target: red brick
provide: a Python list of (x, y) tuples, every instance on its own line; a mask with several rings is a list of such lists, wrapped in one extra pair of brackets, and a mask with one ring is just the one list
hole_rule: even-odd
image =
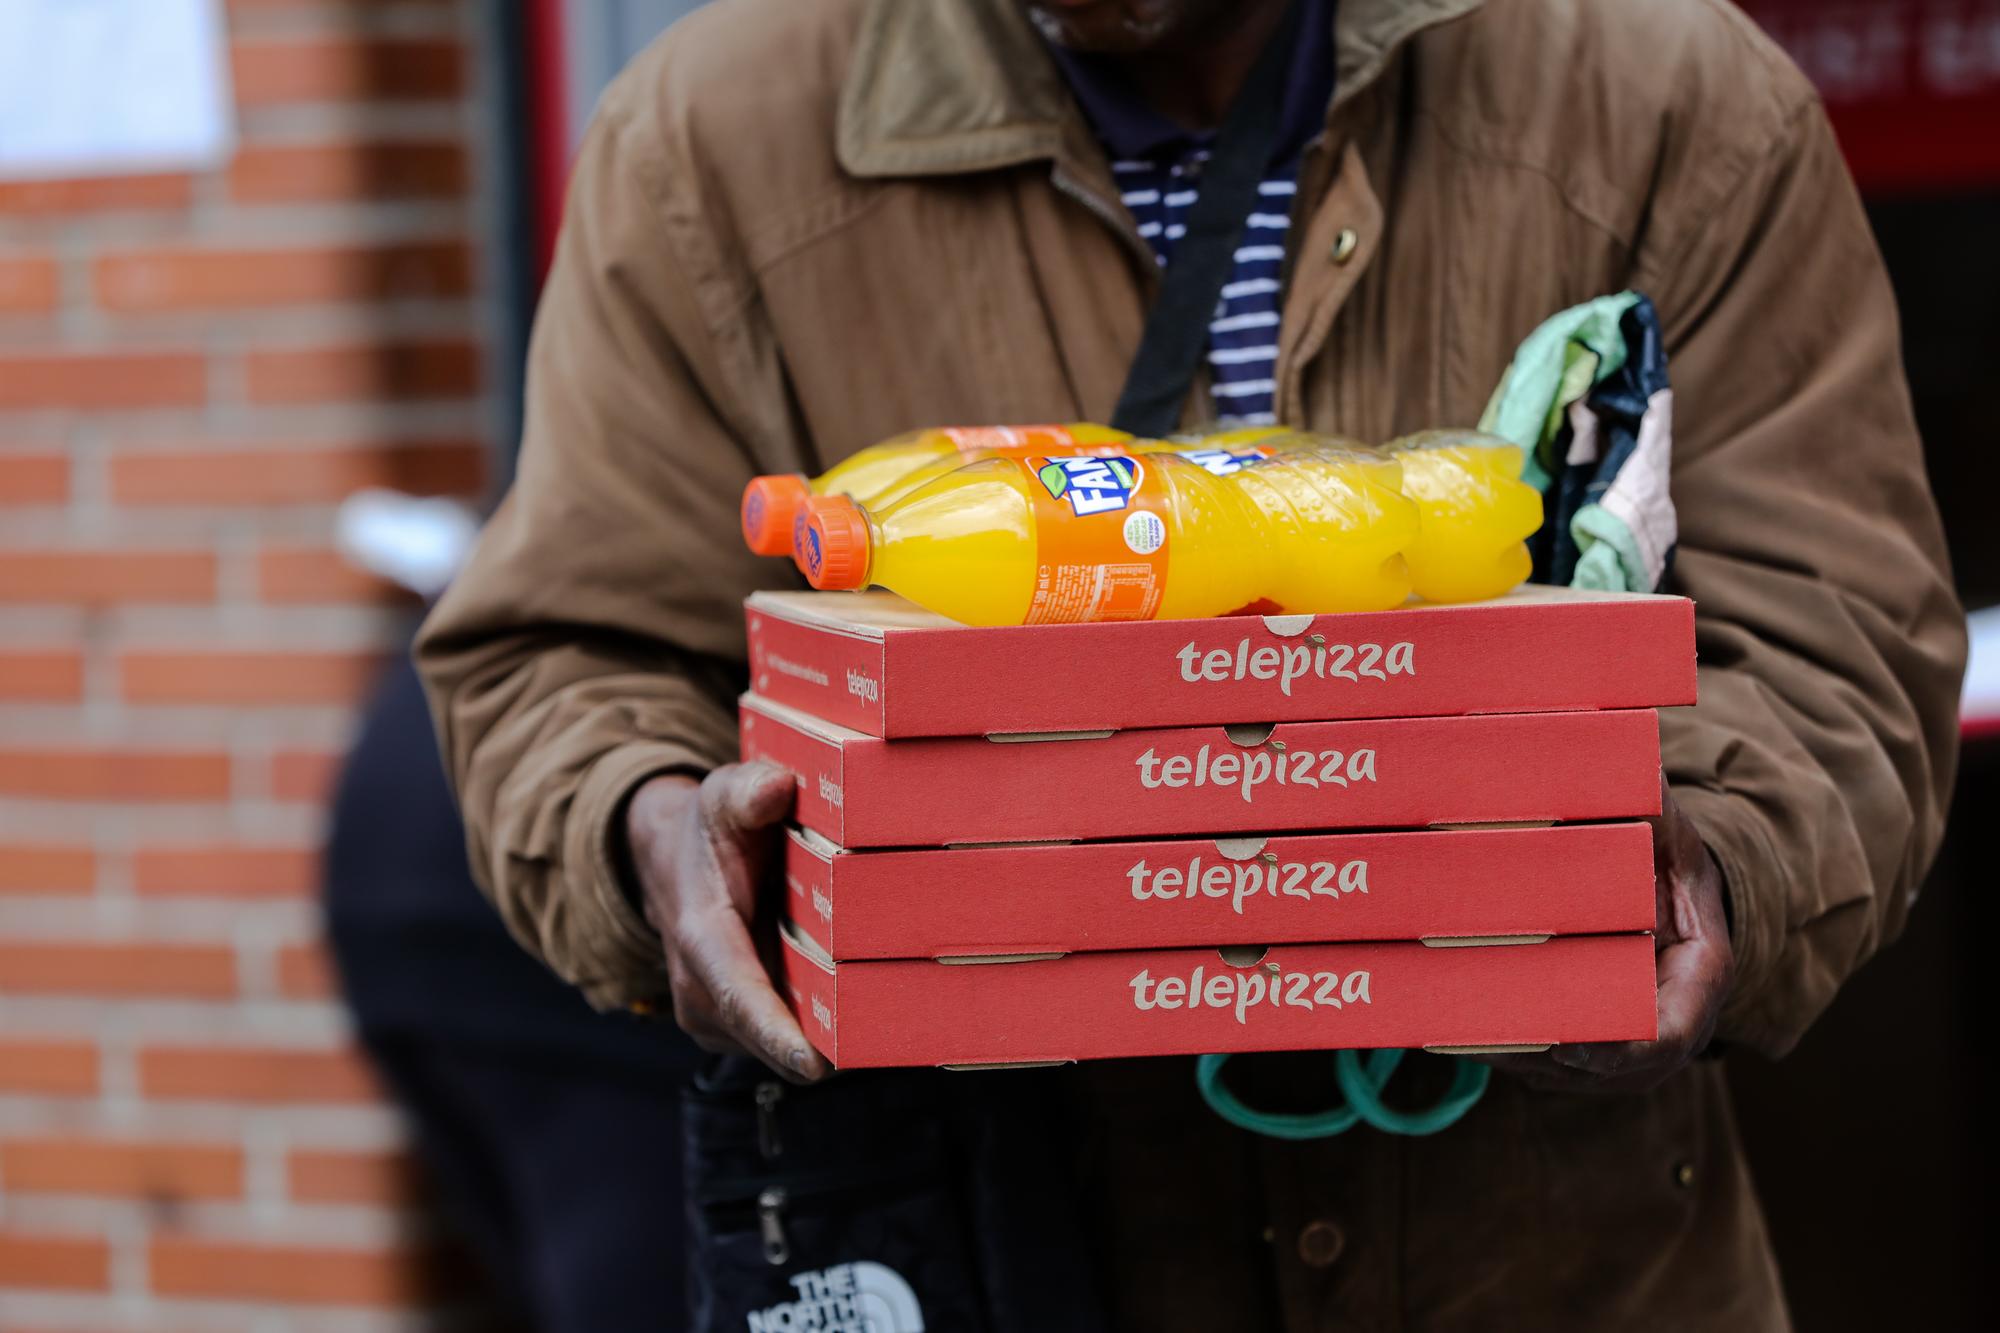
[(76, 1291), (108, 1291), (110, 1254), (107, 1241), (97, 1237), (57, 1237), (9, 1229), (0, 1231), (0, 1287)]
[(49, 315), (57, 309), (60, 292), (60, 274), (55, 259), (44, 256), (0, 256), (0, 315)]
[(250, 145), (239, 150), (229, 169), (229, 189), (234, 200), (248, 204), (344, 201), (357, 199), (458, 198), (466, 194), (470, 186), (467, 154), (461, 144), (449, 141), (343, 141), (308, 144)]
[(344, 756), (336, 752), (295, 750), (279, 752), (272, 757), (270, 775), (270, 796), (277, 801), (320, 803), (331, 796)]
[(0, 456), (0, 505), (61, 504), (69, 498), (70, 463), (67, 457), (59, 453), (26, 453)]
[(455, 40), (421, 38), (403, 39), (338, 36), (288, 40), (240, 40), (231, 53), (237, 103), (246, 107), (317, 101), (434, 101), (458, 98), (465, 88), (465, 55)]
[(318, 1203), (408, 1205), (421, 1194), (417, 1164), (408, 1154), (385, 1152), (294, 1151), (287, 1160), (288, 1192), (295, 1201)]
[(373, 653), (226, 651), (130, 651), (118, 655), (119, 695), (129, 702), (143, 704), (236, 706), (352, 704), (379, 671), (383, 656)]
[(75, 353), (0, 355), (0, 410), (114, 410), (201, 405), (206, 399), (206, 365), (202, 355), (186, 352), (79, 352)]
[[(98, 1092), (98, 1053), (92, 1044), (77, 1041), (0, 1039), (0, 1092), (36, 1094), (51, 1096), (92, 1096)], [(0, 1277), (0, 1287), (8, 1284)]]
[(110, 748), (35, 748), (12, 746), (0, 750), (0, 795), (44, 800), (189, 802), (226, 800), (230, 793), (230, 759), (222, 752), (146, 750)]
[(0, 550), (0, 603), (112, 605), (139, 603), (196, 603), (212, 601), (216, 595), (217, 563), (214, 553), (190, 550), (82, 550), (62, 548), (24, 549)]
[(233, 949), (217, 946), (123, 943), (33, 942), (0, 941), (0, 993), (130, 997), (141, 996), (217, 999), (234, 996), (238, 990)]
[(63, 1136), (11, 1138), (0, 1142), (0, 1185), (10, 1192), (61, 1193), (166, 1201), (241, 1198), (243, 1191), (243, 1152), (234, 1145), (110, 1140)]
[(418, 1249), (356, 1249), (248, 1244), (167, 1235), (155, 1237), (149, 1248), (148, 1263), (153, 1291), (166, 1296), (290, 1304), (352, 1306), (399, 1310), (428, 1304), (437, 1298), (429, 1256)]
[(379, 1097), (378, 1083), (359, 1053), (351, 1049), (301, 1050), (273, 1047), (189, 1046), (144, 1048), (138, 1053), (142, 1095), (163, 1100), (197, 1100), (278, 1104), (371, 1102)]
[(51, 216), (131, 210), (184, 210), (191, 201), (191, 177), (181, 174), (0, 182), (0, 215), (13, 217), (32, 216)]
[[(469, 293), (473, 284), (471, 250), (462, 240), (401, 243), (375, 247), (239, 250), (171, 248), (115, 253), (100, 257), (94, 268), (94, 285), (100, 305), (118, 313), (139, 313), (458, 297)], [(0, 268), (0, 298), (5, 292), (5, 272)]]
[(15, 651), (0, 649), (0, 700), (18, 702), (73, 702), (81, 699), (83, 692), (83, 658), (81, 653), (69, 650)]
[(291, 504), (333, 504), (365, 486), (384, 486), (416, 494), (474, 494), (482, 485), (486, 463), (485, 449), (475, 442), (451, 441), (432, 443), (369, 443), (330, 447), (257, 447), (130, 452), (112, 460), (110, 474), (113, 499), (125, 505), (272, 506)]
[(330, 548), (299, 547), (266, 549), (257, 555), (257, 598), (265, 603), (282, 604), (374, 603), (412, 600), (412, 595), (397, 585), (351, 565), (338, 551)]
[(309, 896), (317, 890), (320, 872), (318, 850), (304, 847), (251, 847), (231, 845), (209, 845), (162, 848), (140, 848), (132, 858), (133, 887), (138, 894), (168, 897), (284, 898)]
[(96, 869), (94, 853), (89, 847), (14, 843), (0, 843), (0, 893), (65, 895), (88, 894), (94, 886)]
[(459, 341), (388, 344), (370, 343), (250, 352), (244, 364), (249, 400), (258, 405), (296, 405), (351, 401), (373, 402), (465, 398), (475, 395), (480, 387), (479, 352), (472, 343)]
[(322, 945), (295, 945), (282, 948), (277, 959), (279, 992), (288, 999), (326, 999), (338, 994), (338, 979), (331, 957)]

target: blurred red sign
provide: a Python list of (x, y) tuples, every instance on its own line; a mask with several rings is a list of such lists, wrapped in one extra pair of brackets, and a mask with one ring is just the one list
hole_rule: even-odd
[(1744, 0), (1743, 7), (1791, 54), (1820, 91), (1857, 179), (1868, 190), (1898, 190), (2000, 185), (2000, 0)]

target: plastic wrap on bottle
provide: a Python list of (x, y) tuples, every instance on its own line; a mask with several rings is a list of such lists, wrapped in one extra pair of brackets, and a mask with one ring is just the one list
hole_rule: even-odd
[(1543, 525), (1542, 494), (1521, 480), (1526, 456), (1511, 442), (1472, 430), (1448, 429), (1420, 432), (1389, 443), (1381, 451), (1401, 465), (1403, 492), (1416, 504), (1421, 518), (1418, 535), (1405, 552), (1415, 593), (1429, 602), (1463, 602), (1500, 596), (1528, 578), (1533, 564), (1525, 542)]

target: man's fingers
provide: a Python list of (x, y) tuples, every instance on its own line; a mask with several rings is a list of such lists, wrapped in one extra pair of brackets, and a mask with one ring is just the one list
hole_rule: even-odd
[(708, 914), (698, 947), (686, 948), (681, 957), (693, 980), (712, 998), (720, 1027), (782, 1075), (800, 1081), (815, 1081), (831, 1070), (807, 1040), (794, 1015), (770, 982), (743, 919), (727, 911)]
[(1655, 1043), (1627, 1042), (1600, 1042), (1559, 1045), (1552, 1048), (1549, 1054), (1552, 1061), (1563, 1068), (1600, 1079), (1614, 1078), (1648, 1061), (1655, 1051)]
[(1673, 1046), (1692, 1057), (1707, 1045), (1718, 1013), (1731, 981), (1734, 960), (1727, 946), (1708, 936), (1699, 936), (1662, 951), (1658, 957), (1659, 1043)]
[(1555, 1071), (1547, 1051), (1528, 1052), (1478, 1053), (1463, 1057), (1469, 1060), (1490, 1066), (1498, 1071), (1522, 1078), (1535, 1078), (1548, 1076)]
[(689, 970), (670, 955), (668, 966), (673, 1017), (677, 1025), (703, 1050), (712, 1054), (745, 1054), (743, 1046), (725, 1031), (717, 1015), (715, 1005), (705, 989), (691, 977)]

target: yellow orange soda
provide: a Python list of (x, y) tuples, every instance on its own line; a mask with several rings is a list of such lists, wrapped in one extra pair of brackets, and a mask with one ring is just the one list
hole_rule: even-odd
[[(1214, 433), (1199, 440), (1152, 441), (1134, 438), (1099, 427), (1086, 427), (1083, 441), (1063, 447), (1024, 448), (1011, 445), (972, 449), (919, 462), (872, 492), (857, 486), (840, 490), (872, 510), (879, 510), (915, 490), (959, 468), (986, 458), (1134, 453), (1170, 453), (1190, 460), (1220, 476), (1289, 449), (1315, 447), (1320, 441), (1274, 427), (1257, 427)], [(802, 573), (806, 570), (803, 543), (805, 509), (802, 505), (795, 513), (791, 553)], [(1096, 437), (1101, 434), (1118, 434), (1118, 442), (1109, 442)], [(1079, 428), (1065, 427), (1075, 439)]]
[(940, 462), (946, 470), (994, 453), (1067, 453), (1085, 449), (1122, 446), (1133, 438), (1127, 433), (1091, 423), (935, 428), (905, 433), (858, 451), (821, 475), (810, 479), (800, 474), (776, 474), (756, 476), (746, 485), (741, 502), (742, 531), (748, 548), (760, 555), (788, 555), (793, 551), (795, 523), (806, 500), (814, 495), (839, 493), (873, 498), (912, 472)]
[(1427, 430), (1390, 442), (1381, 452), (1401, 465), (1403, 491), (1418, 507), (1421, 518), (1418, 536), (1405, 552), (1415, 593), (1426, 601), (1449, 603), (1481, 600), (1501, 595), (1526, 580), (1533, 564), (1525, 543), (1543, 524), (1542, 494), (1522, 480), (1525, 452), (1509, 441), (1472, 430)]
[(1117, 455), (998, 457), (961, 467), (877, 507), (843, 496), (815, 496), (807, 505), (800, 545), (801, 566), (819, 588), (882, 586), (947, 617), (981, 626), (1209, 617), (1250, 609), (1297, 612), (1379, 609), (1405, 601), (1410, 588), (1398, 546), (1416, 535), (1416, 509), (1401, 495), (1395, 462), (1379, 456), (1268, 457), (1222, 473), (1175, 453), (1133, 451)]

